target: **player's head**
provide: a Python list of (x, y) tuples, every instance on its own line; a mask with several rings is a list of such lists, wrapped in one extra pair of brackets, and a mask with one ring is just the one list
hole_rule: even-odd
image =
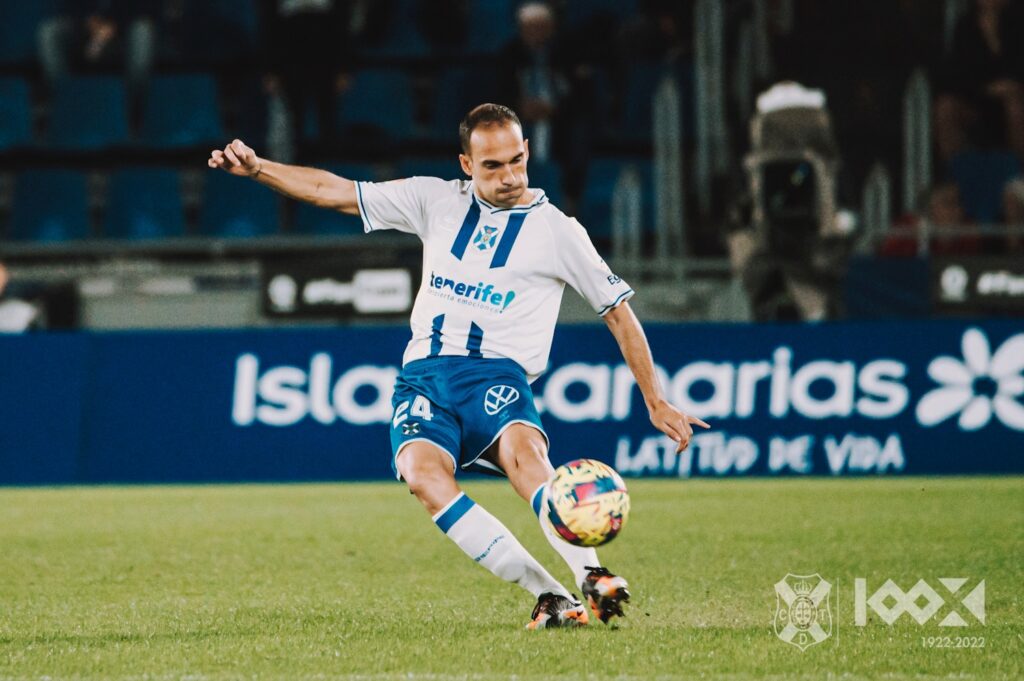
[(549, 42), (554, 34), (556, 26), (554, 13), (548, 3), (534, 1), (523, 4), (517, 12), (517, 21), (521, 40), (528, 49), (535, 51), (543, 49)]
[(527, 164), (529, 155), (528, 141), (523, 138), (521, 122), (515, 112), (506, 106), (488, 103), (479, 105), (470, 111), (460, 124), (460, 136), (462, 151), (459, 158), (463, 171), (472, 177), (476, 190), (481, 197), (492, 204), (504, 207), (516, 205), (528, 187)]

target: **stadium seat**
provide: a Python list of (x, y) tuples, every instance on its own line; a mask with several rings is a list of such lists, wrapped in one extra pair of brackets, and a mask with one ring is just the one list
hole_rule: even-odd
[[(181, 4), (180, 13), (160, 12), (158, 31), (162, 38), (160, 62), (179, 66), (196, 67), (235, 62), (246, 59), (252, 54), (257, 42), (257, 3), (253, 0), (189, 0)], [(231, 40), (223, 39), (226, 34), (233, 36)]]
[(254, 181), (232, 176), (222, 171), (204, 173), (204, 185), (199, 227), (202, 235), (236, 238), (254, 237), (277, 234), (279, 225), (279, 204), (277, 194)]
[(642, 187), (643, 227), (647, 230), (653, 221), (653, 188), (651, 163), (649, 159), (620, 159), (604, 158), (592, 160), (588, 168), (584, 191), (577, 217), (592, 236), (600, 238), (607, 238), (611, 236), (612, 199), (615, 187), (622, 171), (630, 164), (639, 170)]
[[(257, 0), (204, 0), (196, 5), (200, 5), (205, 13), (204, 18), (209, 25), (207, 30), (229, 28), (233, 30), (234, 40), (229, 42), (228, 53), (237, 56), (240, 50), (248, 50), (256, 45), (259, 33), (258, 20), (259, 9)], [(223, 37), (222, 33), (214, 32), (212, 37)]]
[(83, 173), (65, 170), (35, 170), (21, 173), (16, 177), (11, 215), (11, 237), (20, 240), (32, 240), (42, 242), (56, 242), (86, 238), (90, 235), (87, 179)]
[(237, 136), (246, 141), (266, 140), (268, 132), (270, 102), (264, 90), (262, 80), (254, 74), (233, 78), (230, 83), (225, 83), (225, 108), (222, 112), (226, 130), (226, 140)]
[(360, 51), (368, 57), (387, 58), (407, 58), (424, 57), (429, 53), (430, 47), (419, 30), (416, 21), (417, 6), (420, 0), (393, 0), (393, 5), (389, 11), (390, 23), (387, 27), (385, 34), (377, 43), (364, 46)]
[(24, 80), (17, 78), (1, 78), (0, 83), (0, 151), (29, 145), (32, 141), (31, 116), (31, 106), (29, 88)]
[(638, 143), (650, 140), (653, 132), (653, 98), (665, 75), (674, 77), (679, 88), (682, 113), (683, 135), (689, 139), (693, 136), (694, 124), (693, 64), (686, 61), (672, 68), (655, 61), (638, 61), (614, 71), (599, 70), (594, 80), (594, 106), (599, 127), (607, 139), (616, 142)]
[(55, 15), (60, 10), (61, 0), (0, 0), (0, 64), (5, 65), (27, 64), (35, 62), (38, 56), (37, 33), (40, 23), (45, 19)]
[(620, 22), (637, 13), (637, 0), (567, 0), (564, 5), (564, 17), (563, 22), (566, 27), (576, 29), (596, 19), (600, 20), (611, 19), (616, 22)]
[(145, 144), (155, 147), (178, 147), (221, 142), (225, 136), (221, 123), (216, 82), (212, 76), (207, 74), (156, 76), (149, 82), (142, 125), (142, 139)]
[(667, 74), (667, 70), (654, 63), (641, 62), (630, 65), (627, 71), (625, 92), (622, 100), (623, 106), (617, 133), (621, 136), (633, 139), (649, 139), (653, 131), (653, 97), (662, 80)]
[[(294, 231), (299, 234), (332, 236), (359, 235), (364, 233), (360, 217), (341, 213), (300, 202), (297, 207), (294, 219)], [(347, 179), (365, 181), (373, 181), (377, 179), (373, 166), (356, 164), (327, 164), (322, 168)]]
[(338, 115), (339, 130), (353, 135), (369, 130), (379, 131), (391, 139), (406, 139), (414, 136), (413, 97), (411, 78), (404, 72), (396, 69), (375, 68), (357, 71), (351, 89), (339, 98)]
[(295, 233), (306, 235), (329, 236), (357, 236), (364, 233), (361, 218), (357, 216), (345, 214), (335, 211), (321, 208), (305, 203), (299, 203), (294, 218)]
[(1019, 161), (1011, 151), (971, 151), (959, 154), (952, 158), (949, 165), (950, 174), (959, 188), (961, 204), (967, 217), (980, 224), (991, 224), (997, 222), (1003, 211), (1003, 192), (1006, 182), (1020, 175), (1021, 168)]
[(135, 239), (151, 239), (178, 236), (185, 234), (185, 223), (179, 175), (175, 170), (160, 168), (132, 168), (115, 172), (110, 179), (107, 207), (104, 223), (104, 236), (112, 238)]
[(105, 76), (82, 76), (63, 79), (56, 85), (49, 127), (49, 136), (52, 146), (77, 150), (93, 150), (128, 143), (128, 130), (125, 87), (120, 78)]
[(553, 161), (542, 161), (530, 160), (528, 166), (529, 186), (543, 189), (549, 201), (559, 208), (564, 210), (562, 187), (562, 174), (560, 166)]
[(436, 177), (446, 180), (461, 179), (468, 179), (461, 170), (454, 146), (451, 156), (434, 158), (407, 158), (399, 162), (395, 170), (395, 178), (401, 178), (417, 176)]
[(488, 0), (470, 2), (470, 10), (468, 50), (476, 54), (494, 54), (501, 50), (516, 34), (515, 3), (511, 0)]
[(448, 68), (439, 74), (436, 80), (432, 98), (431, 119), (431, 137), (440, 141), (451, 141), (453, 151), (458, 148), (458, 125), (467, 112), (473, 107), (483, 102), (497, 101), (499, 96), (494, 80), (494, 68), (490, 66)]

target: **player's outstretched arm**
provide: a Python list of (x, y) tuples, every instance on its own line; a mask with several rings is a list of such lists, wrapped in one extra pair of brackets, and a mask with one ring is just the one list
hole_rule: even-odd
[(241, 140), (235, 139), (222, 150), (213, 150), (208, 161), (208, 167), (223, 170), (235, 176), (253, 179), (291, 198), (310, 203), (317, 206), (358, 216), (358, 204), (356, 188), (353, 181), (319, 169), (283, 164), (258, 157), (253, 149), (244, 144)]
[(644, 398), (652, 424), (679, 444), (677, 452), (681, 452), (688, 447), (693, 433), (693, 425), (709, 428), (708, 424), (701, 420), (683, 413), (667, 401), (658, 380), (649, 345), (641, 325), (627, 302), (623, 302), (607, 313), (603, 318), (614, 336)]

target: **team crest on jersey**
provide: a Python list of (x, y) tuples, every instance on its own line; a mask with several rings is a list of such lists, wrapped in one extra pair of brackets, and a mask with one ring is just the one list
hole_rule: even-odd
[(485, 412), (489, 415), (495, 415), (501, 411), (506, 407), (519, 399), (520, 393), (516, 388), (506, 385), (497, 385), (488, 389), (484, 398), (484, 406)]
[(484, 251), (488, 250), (496, 246), (498, 231), (499, 228), (487, 225), (481, 225), (473, 239), (473, 243), (479, 251)]

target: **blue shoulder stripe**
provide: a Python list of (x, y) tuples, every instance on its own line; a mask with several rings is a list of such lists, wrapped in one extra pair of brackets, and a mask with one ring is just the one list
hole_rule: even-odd
[(504, 267), (507, 263), (508, 258), (521, 229), (522, 225), (528, 215), (525, 211), (518, 213), (514, 213), (510, 215), (504, 232), (492, 258), (489, 268), (492, 269)]
[(475, 197), (472, 197), (472, 201), (456, 238), (451, 248), (451, 252), (457, 259), (462, 260), (479, 218), (480, 214), (480, 208)]

